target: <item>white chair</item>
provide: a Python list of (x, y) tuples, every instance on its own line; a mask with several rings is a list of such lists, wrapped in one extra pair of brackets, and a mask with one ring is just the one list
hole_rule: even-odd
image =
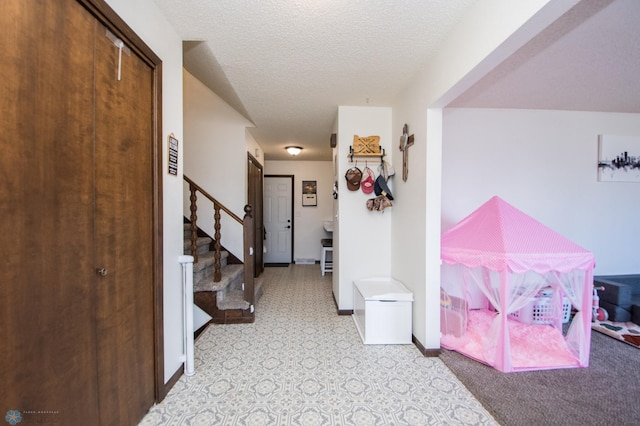
[[(321, 268), (322, 276), (324, 276), (326, 272), (332, 272), (333, 268), (332, 269), (333, 263), (333, 254), (332, 256), (333, 248), (332, 239), (321, 239), (322, 252), (321, 259)], [(331, 253), (328, 259), (327, 253)]]

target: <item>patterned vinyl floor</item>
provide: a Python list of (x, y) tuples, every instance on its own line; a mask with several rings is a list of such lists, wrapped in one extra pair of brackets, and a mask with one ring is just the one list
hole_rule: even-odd
[(322, 278), (318, 265), (292, 265), (287, 268), (266, 268), (264, 294), (256, 306), (256, 320), (254, 324), (209, 326), (196, 342), (195, 355), (196, 374), (191, 377), (182, 376), (163, 402), (153, 407), (139, 425), (441, 425), (497, 425), (494, 420), (438, 358), (424, 358), (413, 345), (363, 345), (351, 317), (337, 315), (331, 289), (331, 273)]

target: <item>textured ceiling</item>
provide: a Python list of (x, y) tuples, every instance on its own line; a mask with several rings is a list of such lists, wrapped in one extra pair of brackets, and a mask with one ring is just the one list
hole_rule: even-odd
[[(305, 148), (299, 160), (331, 160), (329, 139), (339, 105), (388, 105), (440, 46), (443, 39), (474, 0), (306, 0), (154, 0), (183, 39), (185, 68), (256, 125), (250, 131), (263, 148), (267, 160), (291, 159), (282, 148), (291, 143)], [(640, 29), (640, 0), (584, 0), (449, 105), (460, 107), (531, 108), (629, 112), (640, 113)]]
[(250, 132), (264, 149), (266, 159), (290, 159), (283, 148), (290, 143), (304, 147), (300, 160), (331, 160), (329, 140), (339, 105), (388, 105), (437, 49), (448, 32), (474, 0), (405, 0), (399, 2), (385, 0), (155, 0), (183, 40), (187, 40), (184, 60), (185, 68), (256, 125)]

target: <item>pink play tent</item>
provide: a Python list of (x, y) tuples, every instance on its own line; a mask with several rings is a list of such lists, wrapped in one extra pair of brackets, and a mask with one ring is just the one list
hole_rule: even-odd
[[(459, 352), (504, 372), (559, 368), (587, 367), (589, 361), (594, 255), (525, 214), (498, 197), (495, 196), (442, 235), (441, 246), (442, 267), (441, 274), (441, 346)], [(569, 314), (575, 312), (571, 321)]]

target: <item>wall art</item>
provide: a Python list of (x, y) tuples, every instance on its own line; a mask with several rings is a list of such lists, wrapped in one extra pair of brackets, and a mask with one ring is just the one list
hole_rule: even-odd
[(640, 182), (640, 137), (611, 135), (599, 135), (598, 154), (598, 180), (602, 182)]
[(168, 173), (172, 175), (176, 176), (178, 172), (178, 146), (179, 142), (175, 137), (173, 133), (168, 136)]
[(317, 181), (302, 181), (302, 206), (317, 206)]

